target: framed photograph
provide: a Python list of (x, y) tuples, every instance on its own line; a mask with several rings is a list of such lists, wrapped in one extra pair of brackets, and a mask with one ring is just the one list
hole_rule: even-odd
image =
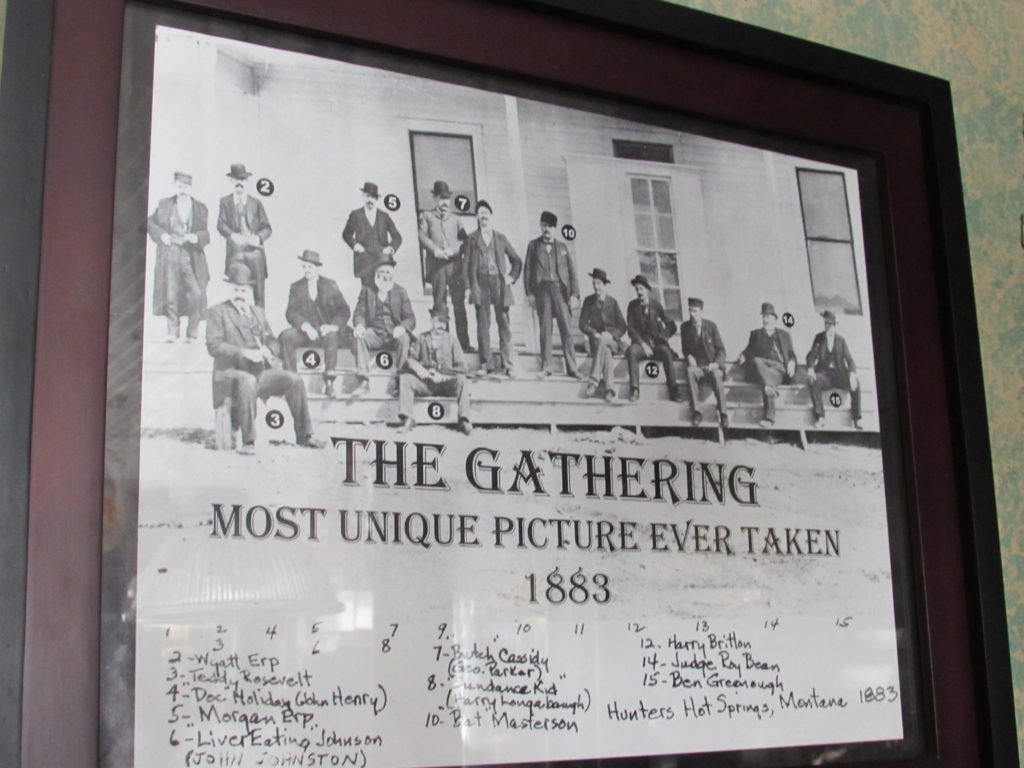
[[(71, 477), (51, 484), (52, 467), (33, 461), (22, 754), (27, 765), (53, 764), (53, 750), (100, 767), (238, 765), (428, 768), (463, 765), (999, 765), (1016, 752), (983, 399), (947, 90), (942, 82), (655, 3), (596, 6), (427, 0), (412, 14), (396, 0), (365, 8), (277, 2), (109, 3), (72, 33), (72, 1), (57, 7), (41, 270), (37, 382), (66, 355), (86, 369), (77, 391), (36, 384), (33, 455), (71, 461)], [(76, 653), (48, 628), (46, 616), (68, 610), (98, 642)], [(90, 533), (58, 546), (38, 521), (47, 503), (46, 521)], [(93, 578), (55, 593), (55, 561)], [(79, 683), (60, 689), (51, 665), (79, 665)], [(55, 739), (41, 718), (68, 720), (69, 734)], [(89, 313), (77, 320), (66, 304), (89, 296)], [(77, 132), (90, 138), (73, 151), (61, 142)], [(70, 438), (55, 428), (80, 411)]]

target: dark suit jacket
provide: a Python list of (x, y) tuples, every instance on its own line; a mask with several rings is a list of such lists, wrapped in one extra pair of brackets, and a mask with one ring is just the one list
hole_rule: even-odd
[(350, 213), (342, 233), (343, 240), (352, 248), (358, 243), (365, 249), (363, 253), (355, 253), (353, 273), (357, 278), (368, 277), (370, 272), (374, 269), (383, 252), (384, 248), (389, 247), (397, 251), (402, 242), (402, 238), (388, 213), (378, 208), (376, 212), (375, 224), (371, 227), (364, 208), (357, 208)]
[[(236, 259), (236, 255), (243, 254), (251, 261), (254, 259), (264, 278), (268, 275), (265, 252), (262, 246), (237, 246), (230, 239), (230, 234), (241, 232), (241, 222), (237, 214), (233, 200), (233, 194), (220, 199), (217, 230), (226, 240), (225, 275), (230, 264)], [(247, 196), (244, 215), (250, 232), (257, 235), (263, 243), (272, 235), (272, 229), (261, 201), (251, 196)], [(259, 275), (254, 275), (254, 280)]]
[(203, 293), (200, 310), (206, 309), (205, 290), (209, 282), (209, 271), (204, 249), (211, 239), (208, 229), (208, 209), (202, 202), (192, 198), (192, 216), (188, 232), (197, 235), (198, 243), (192, 243), (164, 245), (160, 239), (164, 233), (171, 234), (171, 222), (177, 198), (173, 196), (160, 200), (157, 207), (147, 221), (147, 230), (150, 237), (157, 243), (155, 276), (153, 294), (153, 314), (162, 315), (166, 310), (166, 301), (170, 291), (177, 288), (167, 284), (165, 259), (176, 258), (182, 250), (188, 253), (192, 270)]
[[(492, 252), (484, 243), (480, 232), (477, 230), (468, 235), (462, 246), (466, 267), (471, 298), (474, 304), (478, 304), (481, 299), (480, 278), (479, 273), (482, 259), (489, 258)], [(492, 245), (497, 255), (499, 269), (502, 273), (507, 272), (514, 283), (522, 273), (523, 262), (505, 236), (496, 230), (492, 230)], [(500, 297), (490, 297), (492, 303), (499, 307), (508, 307), (514, 305), (514, 299), (512, 289), (502, 281)]]
[[(816, 335), (806, 358), (807, 367), (820, 371), (826, 369), (828, 352), (826, 335), (823, 330)], [(854, 360), (844, 339), (841, 335), (835, 334), (834, 347), (838, 358), (839, 372), (846, 377), (851, 373), (856, 371)]]
[(692, 320), (688, 320), (683, 323), (680, 330), (682, 355), (684, 359), (689, 355), (693, 355), (698, 363), (705, 364), (714, 362), (722, 364), (726, 362), (726, 351), (719, 332), (715, 323), (706, 319), (702, 319), (700, 333), (698, 337), (695, 324)]
[(653, 347), (658, 342), (667, 340), (676, 333), (677, 326), (674, 320), (669, 316), (660, 303), (650, 297), (646, 312), (639, 298), (631, 301), (627, 308), (627, 327), (631, 341), (635, 343), (645, 343)]
[[(747, 346), (742, 353), (745, 362), (748, 366), (755, 357), (774, 359), (774, 343), (771, 336), (765, 332), (762, 327), (751, 331)], [(797, 359), (793, 350), (792, 342), (788, 332), (780, 328), (776, 328), (775, 333), (778, 337), (784, 364), (788, 365), (791, 361), (795, 364)], [(785, 380), (789, 381), (792, 377), (786, 376)]]
[(223, 375), (224, 371), (235, 370), (245, 371), (257, 377), (270, 366), (266, 362), (252, 363), (243, 357), (243, 351), (258, 349), (264, 345), (277, 355), (279, 348), (262, 308), (255, 306), (250, 308), (255, 318), (249, 322), (230, 301), (225, 301), (210, 308), (207, 314), (206, 340), (208, 352), (213, 358), (213, 406), (218, 407), (231, 392), (231, 383)]
[(607, 294), (604, 299), (611, 322), (606, 322), (601, 310), (598, 306), (596, 294), (591, 294), (584, 299), (579, 318), (579, 326), (581, 331), (589, 337), (604, 330), (611, 334), (617, 341), (627, 332), (627, 325), (617, 301)]
[(317, 298), (315, 303), (311, 300), (305, 279), (301, 279), (291, 284), (286, 312), (286, 319), (290, 325), (300, 330), (303, 323), (308, 322), (315, 327), (325, 324), (337, 325), (340, 329), (344, 328), (351, 314), (350, 309), (335, 281), (319, 275), (317, 282)]
[[(565, 243), (556, 239), (554, 243), (555, 254), (554, 265), (557, 278), (567, 299), (572, 296), (579, 296), (579, 291), (574, 260)], [(542, 238), (538, 238), (529, 242), (527, 249), (524, 268), (524, 285), (527, 295), (534, 295), (538, 288), (538, 261), (540, 250), (544, 245)]]
[[(411, 335), (416, 323), (415, 317), (408, 294), (405, 289), (398, 284), (394, 284), (388, 295), (388, 300), (393, 314)], [(379, 301), (376, 288), (362, 286), (353, 317), (353, 326), (371, 327), (371, 321), (375, 313)]]
[(422, 334), (416, 339), (409, 356), (407, 367), (415, 374), (422, 377), (426, 370), (436, 370), (441, 373), (449, 376), (467, 373), (467, 366), (462, 349), (456, 337), (446, 332), (435, 339), (431, 330)]

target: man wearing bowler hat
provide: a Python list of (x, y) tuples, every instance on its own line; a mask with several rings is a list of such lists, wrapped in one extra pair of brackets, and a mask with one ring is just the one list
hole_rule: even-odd
[(837, 318), (831, 310), (826, 310), (821, 313), (824, 323), (824, 330), (816, 334), (806, 360), (808, 370), (809, 386), (817, 428), (823, 428), (825, 424), (825, 412), (822, 395), (823, 391), (831, 388), (850, 391), (852, 425), (857, 429), (862, 429), (861, 420), (861, 394), (855, 364), (845, 339), (836, 332)]
[(579, 303), (579, 291), (575, 263), (566, 244), (555, 238), (558, 217), (550, 211), (543, 211), (540, 217), (541, 236), (528, 243), (524, 268), (524, 285), (527, 296), (536, 309), (538, 315), (541, 356), (540, 377), (550, 376), (548, 368), (551, 358), (552, 318), (557, 321), (563, 349), (566, 376), (581, 378), (577, 365), (570, 326), (570, 313)]
[(467, 316), (465, 304), (466, 277), (462, 246), (467, 233), (459, 217), (450, 210), (452, 194), (448, 184), (442, 180), (436, 180), (432, 188), (434, 207), (419, 214), (419, 239), (424, 255), (424, 273), (432, 288), (434, 309), (445, 307), (450, 295), (454, 315), (456, 334), (464, 351), (474, 351), (469, 342)]
[(187, 316), (186, 337), (190, 342), (197, 338), (200, 319), (206, 308), (206, 289), (209, 282), (209, 271), (204, 249), (210, 239), (207, 207), (191, 196), (192, 176), (182, 172), (174, 172), (175, 195), (160, 200), (155, 210), (147, 221), (147, 230), (151, 239), (157, 244), (153, 296), (153, 313), (166, 316), (168, 341), (176, 341), (180, 336), (180, 317)]
[[(490, 373), (500, 371), (511, 377), (515, 366), (511, 338), (509, 309), (514, 303), (512, 287), (522, 272), (522, 261), (506, 237), (491, 227), (492, 208), (486, 200), (479, 200), (476, 207), (478, 228), (467, 236), (463, 246), (470, 298), (475, 307), (477, 332), (481, 365)], [(490, 320), (492, 306), (498, 329), (501, 363), (495, 366), (491, 358)]]
[(410, 353), (405, 370), (399, 376), (399, 416), (403, 431), (412, 429), (415, 425), (413, 413), (415, 396), (432, 396), (455, 397), (459, 427), (468, 436), (472, 431), (472, 423), (470, 419), (471, 402), (466, 378), (467, 366), (458, 340), (448, 332), (448, 307), (431, 308), (431, 330), (420, 335)]
[(361, 188), (363, 199), (363, 206), (350, 212), (341, 237), (353, 251), (353, 274), (367, 287), (374, 286), (374, 272), (377, 265), (382, 259), (394, 260), (395, 254), (402, 243), (402, 238), (389, 214), (377, 207), (380, 195), (377, 183), (367, 181)]
[(737, 363), (744, 368), (744, 374), (747, 381), (758, 384), (762, 389), (764, 412), (760, 425), (766, 428), (773, 427), (775, 420), (775, 404), (779, 394), (778, 388), (781, 384), (790, 382), (795, 374), (797, 362), (790, 337), (787, 331), (777, 327), (777, 315), (773, 304), (764, 301), (761, 306), (762, 327), (751, 331), (747, 346), (737, 359)]
[(251, 272), (245, 264), (236, 262), (229, 266), (227, 280), (230, 286), (229, 298), (208, 311), (206, 338), (208, 352), (213, 358), (213, 404), (216, 409), (231, 397), (231, 429), (241, 429), (242, 443), (238, 451), (247, 455), (255, 452), (255, 421), (258, 397), (265, 400), (271, 396), (284, 396), (293, 419), (296, 441), (299, 446), (318, 448), (324, 446), (313, 435), (305, 387), (300, 377), (294, 372), (282, 370), (275, 352), (277, 342), (262, 309), (254, 305)]
[(416, 320), (408, 294), (403, 287), (394, 282), (394, 258), (383, 256), (372, 273), (373, 287), (363, 286), (353, 316), (354, 353), (356, 358), (358, 383), (352, 394), (353, 398), (369, 394), (369, 364), (371, 353), (381, 351), (393, 353), (391, 368), (399, 374), (406, 365)]
[(273, 232), (261, 201), (248, 194), (249, 179), (252, 175), (243, 164), (231, 164), (227, 176), (233, 192), (220, 200), (217, 230), (226, 240), (225, 275), (232, 263), (242, 263), (247, 266), (253, 278), (253, 292), (256, 305), (263, 308), (265, 304), (265, 281), (268, 274), (268, 267), (264, 244)]
[(305, 249), (299, 257), (303, 278), (291, 284), (285, 317), (290, 327), (282, 331), (280, 338), (284, 366), (288, 370), (297, 372), (297, 347), (316, 347), (324, 349), (324, 394), (328, 397), (333, 397), (339, 345), (349, 341), (350, 333), (347, 323), (350, 316), (350, 309), (336, 282), (319, 274), (322, 263), (319, 253)]
[(606, 272), (600, 268), (596, 268), (587, 275), (592, 279), (594, 293), (584, 299), (579, 318), (579, 327), (588, 339), (591, 355), (591, 364), (586, 392), (588, 396), (601, 396), (608, 402), (613, 402), (616, 395), (614, 384), (614, 356), (623, 353), (629, 344), (624, 340), (627, 329), (626, 321), (616, 300), (607, 293), (607, 287), (610, 282)]
[(677, 402), (682, 400), (673, 368), (674, 356), (668, 341), (677, 331), (676, 323), (652, 295), (652, 287), (644, 275), (638, 274), (630, 281), (637, 296), (627, 307), (627, 329), (631, 342), (626, 351), (628, 366), (630, 391), (629, 399), (634, 402), (639, 399), (639, 360), (644, 359), (654, 359), (660, 361), (664, 370), (670, 397)]
[(702, 381), (709, 382), (716, 399), (721, 427), (728, 427), (728, 418), (723, 395), (724, 367), (726, 360), (726, 351), (719, 332), (715, 323), (703, 317), (704, 302), (701, 298), (692, 297), (688, 299), (689, 319), (683, 323), (680, 330), (682, 355), (685, 361), (689, 396), (691, 407), (691, 423), (698, 427), (704, 419), (699, 409), (699, 388)]

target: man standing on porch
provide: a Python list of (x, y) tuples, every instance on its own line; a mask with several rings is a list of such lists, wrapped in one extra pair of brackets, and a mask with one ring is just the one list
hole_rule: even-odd
[[(481, 366), (490, 373), (500, 372), (512, 377), (515, 365), (512, 347), (509, 308), (514, 302), (512, 287), (522, 272), (522, 261), (505, 236), (491, 227), (492, 208), (486, 200), (479, 200), (476, 207), (478, 229), (466, 237), (463, 247), (471, 301), (475, 305), (478, 343)], [(498, 329), (501, 364), (496, 366), (491, 359), (490, 332), (490, 318), (492, 305)]]
[(581, 378), (582, 374), (578, 371), (570, 325), (570, 312), (579, 305), (579, 293), (575, 263), (566, 244), (556, 239), (557, 216), (549, 211), (543, 211), (540, 218), (541, 236), (528, 244), (524, 269), (524, 283), (526, 294), (538, 313), (541, 354), (540, 378), (552, 375), (548, 369), (551, 359), (552, 319), (557, 320), (563, 349), (566, 376)]
[(773, 304), (765, 302), (761, 305), (762, 327), (751, 331), (747, 346), (737, 359), (737, 364), (744, 368), (745, 379), (762, 387), (764, 410), (764, 415), (759, 425), (765, 428), (773, 427), (775, 420), (775, 402), (779, 395), (778, 385), (791, 381), (795, 373), (797, 362), (790, 337), (787, 331), (777, 328), (777, 316)]
[(626, 321), (616, 300), (607, 293), (608, 278), (604, 269), (596, 268), (587, 275), (592, 278), (594, 292), (584, 300), (580, 314), (579, 323), (580, 329), (588, 338), (591, 354), (591, 363), (586, 393), (591, 397), (598, 395), (613, 403), (616, 395), (614, 384), (614, 356), (623, 353), (628, 345), (624, 338), (627, 330)]
[(218, 231), (226, 240), (225, 276), (233, 263), (242, 263), (246, 265), (253, 279), (253, 291), (255, 304), (261, 308), (265, 308), (265, 281), (268, 275), (268, 265), (264, 244), (273, 232), (262, 202), (248, 194), (249, 179), (252, 175), (243, 163), (231, 164), (227, 174), (232, 193), (220, 199), (217, 227)]
[(462, 247), (466, 232), (459, 217), (450, 210), (452, 194), (448, 184), (442, 180), (436, 180), (431, 188), (435, 206), (430, 210), (422, 211), (419, 218), (419, 241), (425, 253), (424, 273), (433, 290), (433, 307), (436, 311), (447, 306), (448, 297), (451, 297), (457, 337), (465, 352), (475, 351), (469, 342), (467, 317), (465, 305), (466, 278)]
[(402, 243), (402, 237), (388, 213), (376, 207), (380, 196), (377, 184), (368, 180), (361, 188), (363, 199), (363, 206), (350, 212), (341, 237), (353, 251), (353, 274), (362, 281), (364, 287), (373, 288), (375, 268), (382, 259), (392, 259)]

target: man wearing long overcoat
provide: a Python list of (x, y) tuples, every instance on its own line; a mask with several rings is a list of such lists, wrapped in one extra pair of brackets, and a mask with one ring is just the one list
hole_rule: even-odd
[(264, 245), (273, 232), (262, 202), (247, 193), (249, 180), (252, 175), (243, 164), (232, 164), (227, 175), (233, 192), (220, 200), (217, 230), (226, 240), (225, 275), (233, 263), (242, 263), (247, 266), (253, 278), (254, 302), (261, 308), (265, 308), (265, 282), (269, 272)]
[(209, 271), (204, 248), (210, 241), (207, 206), (191, 196), (192, 175), (176, 171), (174, 175), (175, 196), (161, 199), (147, 222), (147, 232), (157, 246), (156, 253), (153, 298), (153, 313), (166, 317), (169, 342), (180, 338), (180, 317), (187, 316), (186, 337), (190, 342), (198, 337), (198, 325), (206, 307), (206, 291), (209, 280)]
[(231, 429), (240, 429), (242, 438), (241, 454), (255, 453), (255, 422), (258, 398), (265, 400), (271, 396), (284, 396), (292, 416), (297, 444), (306, 447), (322, 447), (322, 443), (314, 438), (305, 387), (298, 374), (281, 369), (276, 353), (277, 341), (262, 309), (254, 305), (252, 295), (252, 278), (247, 265), (235, 263), (229, 267), (227, 278), (231, 292), (227, 300), (210, 308), (207, 320), (206, 337), (207, 349), (213, 360), (212, 392), (214, 409), (219, 407), (231, 397)]
[[(491, 226), (492, 208), (486, 200), (479, 200), (476, 207), (478, 228), (466, 237), (463, 248), (471, 301), (475, 306), (478, 343), (481, 364), (489, 372), (500, 371), (511, 377), (515, 366), (509, 312), (514, 300), (512, 287), (522, 272), (522, 261), (506, 237)], [(495, 366), (491, 357), (490, 319), (492, 307), (498, 329), (501, 366)]]

